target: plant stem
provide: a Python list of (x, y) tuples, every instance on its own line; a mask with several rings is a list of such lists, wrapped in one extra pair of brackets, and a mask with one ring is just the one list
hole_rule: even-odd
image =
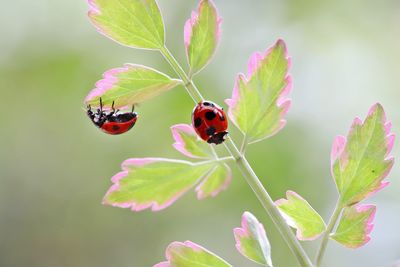
[(340, 200), (338, 200), (333, 213), (330, 219), (326, 230), (323, 235), (321, 243), (317, 253), (315, 266), (318, 267), (322, 262), (323, 257), (329, 240), (329, 237), (333, 229), (334, 228), (343, 208), (343, 207)]
[(245, 155), (246, 150), (248, 143), (248, 139), (247, 134), (245, 134), (243, 139), (242, 142), (240, 149), (240, 153), (243, 155)]
[(268, 214), (289, 247), (294, 254), (301, 265), (302, 266), (313, 266), (311, 261), (301, 246), (299, 242), (288, 225), (287, 224), (276, 207), (272, 199), (262, 184), (250, 165), (247, 160), (239, 151), (234, 143), (229, 136), (225, 141), (225, 145), (228, 150), (235, 159), (238, 167), (246, 180)]
[[(275, 224), (287, 244), (298, 260), (301, 266), (306, 267), (314, 267), (311, 261), (296, 238), (289, 226), (288, 226), (276, 207), (273, 201), (246, 159), (238, 149), (232, 139), (228, 136), (224, 143), (228, 151), (232, 156), (247, 182)], [(201, 94), (191, 79), (187, 75), (180, 65), (166, 47), (162, 47), (160, 51), (175, 71), (180, 78), (184, 81), (186, 89), (196, 104), (197, 103), (204, 99)]]
[(181, 78), (188, 93), (196, 104), (200, 102), (204, 99), (200, 92), (197, 89), (191, 79), (187, 76), (185, 72), (177, 61), (173, 56), (166, 46), (165, 46), (160, 49), (161, 53), (169, 63), (179, 77)]

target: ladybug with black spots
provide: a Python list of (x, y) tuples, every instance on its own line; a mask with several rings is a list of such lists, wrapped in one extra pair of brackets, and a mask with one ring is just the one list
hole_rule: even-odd
[(137, 120), (138, 116), (136, 112), (134, 112), (134, 106), (132, 106), (132, 111), (128, 112), (120, 113), (119, 110), (115, 110), (114, 106), (114, 102), (113, 100), (111, 111), (109, 112), (103, 110), (103, 105), (101, 97), (100, 99), (100, 108), (98, 108), (96, 112), (93, 112), (90, 105), (87, 108), (87, 114), (88, 116), (94, 124), (96, 126), (104, 132), (111, 135), (117, 135), (122, 134), (130, 130), (135, 124)]
[(200, 138), (210, 143), (216, 144), (216, 145), (220, 144), (225, 141), (225, 136), (229, 133), (227, 132), (228, 124), (226, 115), (223, 108), (214, 103), (210, 101), (201, 101), (194, 109), (192, 115), (192, 123), (193, 127)]

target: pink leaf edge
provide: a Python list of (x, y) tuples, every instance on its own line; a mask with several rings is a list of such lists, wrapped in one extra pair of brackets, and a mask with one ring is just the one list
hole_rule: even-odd
[(209, 2), (216, 12), (217, 16), (217, 23), (216, 27), (217, 27), (216, 35), (216, 39), (217, 43), (220, 39), (221, 33), (221, 25), (223, 20), (222, 19), (218, 14), (219, 14), (215, 4), (212, 0), (201, 0), (198, 5), (197, 10), (192, 12), (191, 17), (191, 18), (186, 21), (184, 28), (184, 42), (186, 50), (188, 49), (191, 40), (193, 29), (193, 28), (197, 22), (198, 24), (199, 14), (201, 13), (201, 9), (202, 9), (205, 2)]
[[(84, 104), (86, 104), (93, 99), (101, 96), (109, 90), (113, 89), (113, 88), (119, 81), (118, 74), (125, 73), (133, 70), (138, 69), (154, 72), (159, 74), (164, 75), (172, 80), (170, 77), (155, 69), (139, 64), (125, 63), (122, 67), (110, 69), (103, 73), (103, 78), (95, 83), (95, 88), (91, 90), (84, 100)], [(103, 107), (103, 110), (107, 110), (111, 109), (111, 107)], [(122, 109), (127, 108), (128, 106), (120, 107), (118, 108)]]
[(278, 39), (274, 45), (270, 47), (262, 54), (259, 52), (255, 52), (250, 58), (248, 62), (248, 70), (247, 77), (244, 73), (239, 73), (236, 79), (231, 99), (226, 99), (225, 102), (229, 107), (228, 114), (231, 120), (236, 124), (235, 115), (232, 113), (239, 100), (240, 96), (240, 91), (239, 87), (242, 80), (246, 85), (250, 81), (253, 76), (261, 66), (262, 62), (266, 59), (273, 49), (278, 46), (282, 46), (284, 50), (285, 57), (288, 63), (287, 72), (285, 79), (285, 86), (278, 98), (277, 103), (278, 108), (282, 108), (280, 124), (278, 128), (269, 136), (265, 137), (266, 138), (274, 135), (282, 129), (286, 124), (286, 119), (283, 118), (288, 112), (291, 106), (291, 101), (288, 97), (292, 89), (293, 84), (291, 75), (288, 72), (290, 70), (292, 63), (291, 57), (288, 54), (287, 47), (283, 39)]
[(266, 237), (266, 233), (264, 228), (262, 224), (256, 219), (254, 215), (249, 212), (246, 211), (242, 216), (241, 227), (235, 228), (233, 230), (236, 243), (235, 245), (237, 249), (237, 250), (243, 254), (245, 254), (246, 253), (242, 250), (241, 243), (241, 239), (244, 238), (249, 238), (250, 236), (250, 230), (246, 218), (248, 217), (252, 218), (252, 220), (257, 222), (256, 228), (259, 234), (264, 236), (265, 235)]
[[(106, 71), (103, 75), (103, 79), (99, 80), (95, 85), (95, 88), (91, 90), (84, 100), (85, 105), (86, 104), (93, 99), (97, 97), (99, 97), (106, 93), (108, 90), (112, 89), (119, 80), (117, 76), (121, 73), (127, 72), (132, 68), (137, 67), (149, 69), (147, 67), (140, 65), (138, 65), (126, 63), (123, 67), (119, 68), (114, 68)], [(106, 109), (106, 107), (103, 108)]]
[(96, 2), (96, 0), (87, 0), (89, 7), (88, 14), (87, 12), (90, 21), (91, 23), (95, 28), (97, 32), (109, 39), (121, 45), (125, 46), (127, 46), (116, 40), (109, 35), (106, 30), (97, 23), (96, 23), (94, 18), (97, 16), (101, 15), (102, 13), (99, 7)]
[[(301, 229), (297, 227), (295, 223), (290, 217), (285, 214), (281, 212), (281, 214), (284, 218), (288, 225), (296, 229), (296, 238), (302, 241), (312, 241), (317, 239), (324, 233), (321, 233), (315, 236), (311, 237), (305, 237)], [(281, 199), (275, 201), (275, 205), (278, 206), (282, 205), (287, 204), (289, 203), (289, 199), (288, 201), (289, 196), (293, 196), (296, 198), (303, 200), (303, 201), (308, 203), (304, 198), (295, 192), (290, 190), (289, 189), (286, 193), (286, 200), (285, 198), (281, 198)]]
[[(336, 177), (333, 174), (333, 166), (336, 160), (341, 156), (341, 164), (346, 165), (348, 158), (345, 152), (345, 148), (347, 143), (347, 138), (344, 136), (337, 136), (334, 140), (331, 151), (331, 173), (332, 177)], [(380, 177), (377, 179), (384, 179), (389, 174), (394, 163), (394, 157), (390, 156), (389, 155), (393, 148), (394, 143), (395, 139), (395, 134), (391, 132), (392, 123), (386, 119), (387, 117), (385, 111), (382, 121), (384, 126), (386, 135), (386, 156), (385, 161), (392, 161), (392, 166)], [(364, 124), (368, 117), (372, 115), (376, 110), (379, 107), (383, 109), (382, 105), (379, 103), (375, 103), (369, 110), (367, 116), (364, 121), (358, 117), (355, 118), (352, 124), (349, 132), (353, 131), (356, 126), (360, 126)], [(379, 187), (364, 197), (367, 198), (381, 190), (391, 183), (387, 181), (382, 181)]]
[(102, 204), (122, 208), (130, 208), (132, 211), (137, 212), (150, 208), (153, 211), (159, 211), (164, 209), (170, 206), (186, 192), (188, 188), (182, 190), (172, 197), (166, 202), (161, 205), (155, 201), (145, 202), (147, 203), (139, 203), (135, 201), (131, 201), (118, 203), (111, 202), (106, 199), (112, 192), (120, 190), (120, 181), (127, 176), (128, 176), (130, 168), (129, 166), (140, 167), (156, 162), (181, 162), (188, 163), (188, 162), (176, 160), (169, 160), (162, 158), (133, 158), (124, 161), (121, 166), (122, 167), (122, 171), (113, 176), (111, 180), (113, 184), (106, 193), (103, 199)]
[(127, 67), (122, 67), (124, 68), (114, 68), (107, 71), (103, 74), (103, 79), (99, 80), (95, 85), (95, 88), (89, 92), (89, 93), (85, 99), (85, 103), (86, 103), (93, 99), (102, 95), (107, 91), (113, 88), (114, 85), (118, 82), (118, 78), (116, 76), (121, 73), (129, 71)]
[(372, 210), (371, 214), (365, 222), (364, 227), (365, 236), (364, 237), (363, 243), (358, 245), (350, 246), (348, 247), (355, 249), (365, 245), (371, 240), (371, 238), (369, 234), (371, 233), (374, 227), (373, 221), (375, 217), (376, 213), (376, 207), (375, 205), (363, 204), (359, 204), (361, 205), (356, 205), (355, 208), (358, 213), (368, 212), (368, 211)]
[(194, 130), (193, 127), (187, 124), (178, 124), (171, 127), (171, 131), (175, 142), (173, 145), (174, 148), (181, 153), (186, 156), (192, 158), (207, 158), (205, 157), (201, 157), (194, 155), (190, 152), (186, 150), (184, 141), (179, 133), (179, 131), (181, 131), (189, 135), (194, 135), (197, 139), (197, 135)]
[(196, 252), (200, 252), (204, 251), (214, 256), (219, 258), (218, 256), (204, 248), (197, 244), (193, 242), (189, 241), (181, 242), (175, 241), (170, 244), (167, 248), (165, 254), (167, 261), (156, 264), (152, 267), (172, 267), (171, 262), (173, 258), (173, 256), (172, 251), (176, 249), (183, 248), (187, 248), (191, 249)]
[(215, 4), (212, 0), (201, 0), (199, 3), (196, 11), (192, 11), (191, 16), (191, 18), (186, 21), (184, 28), (184, 40), (185, 48), (187, 56), (188, 56), (188, 50), (190, 45), (193, 32), (193, 27), (198, 23), (199, 19), (199, 15), (201, 12), (201, 10), (207, 1), (212, 6), (216, 13), (217, 18), (217, 22), (216, 27), (217, 28), (216, 33), (215, 40), (218, 45), (221, 35), (221, 25), (223, 21), (223, 20), (219, 15), (218, 9), (217, 8)]
[[(232, 180), (232, 171), (228, 165), (224, 165), (225, 169), (226, 167), (228, 171), (228, 173), (223, 184), (210, 194), (211, 197), (215, 197), (221, 192), (227, 189), (230, 184)], [(197, 193), (197, 198), (200, 200), (202, 200), (206, 198), (207, 197), (203, 191), (201, 189), (204, 184), (210, 177), (212, 173), (211, 171), (196, 188), (195, 190)]]

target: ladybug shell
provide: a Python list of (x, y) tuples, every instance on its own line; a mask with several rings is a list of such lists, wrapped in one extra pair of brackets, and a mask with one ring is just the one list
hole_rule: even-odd
[(219, 144), (223, 142), (224, 138), (227, 133), (228, 124), (225, 112), (221, 107), (214, 103), (209, 101), (203, 101), (198, 104), (193, 111), (192, 116), (192, 124), (196, 132), (201, 138), (209, 143)]
[(138, 118), (137, 113), (131, 112), (133, 113), (125, 113), (110, 117), (106, 120), (100, 128), (102, 131), (108, 134), (114, 135), (118, 135), (126, 132), (130, 130), (135, 124)]

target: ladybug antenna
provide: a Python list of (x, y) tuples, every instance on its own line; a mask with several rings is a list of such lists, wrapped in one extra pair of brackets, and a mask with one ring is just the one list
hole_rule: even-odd
[(113, 101), (112, 104), (112, 109), (114, 113), (116, 113), (115, 110), (114, 105), (115, 101)]
[(100, 110), (102, 113), (103, 104), (101, 96), (100, 99)]
[(133, 103), (132, 108), (132, 113), (133, 113), (135, 109), (135, 105)]

